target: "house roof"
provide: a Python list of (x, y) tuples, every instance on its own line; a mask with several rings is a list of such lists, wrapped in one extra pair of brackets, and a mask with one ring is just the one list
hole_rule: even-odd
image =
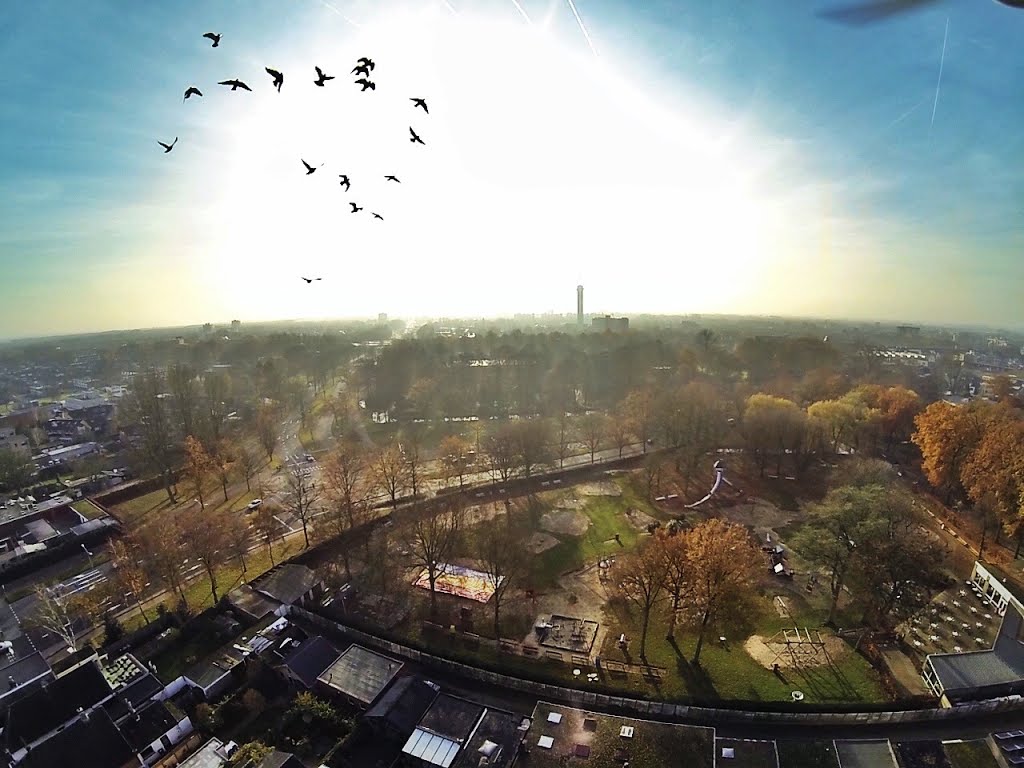
[(450, 768), (460, 749), (460, 745), (454, 741), (417, 727), (413, 732), (403, 747), (402, 751), (427, 763), (444, 768)]
[(33, 692), (23, 699), (12, 704), (7, 714), (7, 724), (4, 730), (4, 737), (8, 748), (14, 751), (59, 727), (75, 716), (79, 708), (88, 709), (109, 696), (112, 690), (94, 661), (76, 668)]
[(58, 766), (73, 766), (77, 768), (117, 768), (137, 762), (136, 754), (104, 710), (100, 708), (92, 711), (87, 720), (79, 718), (72, 724), (32, 749), (21, 765), (27, 768), (54, 768)]
[(104, 707), (115, 721), (120, 720), (131, 713), (132, 709), (139, 710), (146, 706), (149, 701), (163, 689), (162, 683), (153, 675), (147, 671), (146, 675), (136, 679), (124, 687), (115, 691), (114, 697), (107, 702)]
[(418, 727), (461, 743), (466, 742), (485, 711), (485, 706), (447, 694), (440, 694), (433, 702), (419, 722)]
[(242, 652), (232, 647), (219, 649), (215, 656), (202, 660), (191, 667), (183, 674), (185, 678), (204, 690), (208, 689), (242, 663), (245, 657)]
[(304, 768), (303, 764), (293, 754), (276, 750), (265, 757), (257, 768)]
[(314, 587), (319, 581), (312, 569), (298, 564), (285, 564), (277, 567), (256, 583), (255, 590), (283, 604), (293, 604)]
[(274, 612), (279, 605), (255, 590), (248, 584), (243, 584), (229, 592), (227, 599), (234, 608), (256, 621), (260, 620)]
[(168, 708), (164, 702), (155, 702), (133, 715), (129, 714), (117, 724), (125, 739), (135, 752), (140, 752), (176, 726), (179, 720)]
[(972, 689), (1017, 682), (1024, 679), (1024, 668), (1013, 663), (994, 650), (987, 650), (975, 652), (952, 654), (931, 654), (928, 659), (940, 681), (944, 690)]
[(437, 691), (422, 679), (416, 676), (407, 676), (399, 679), (389, 688), (365, 714), (365, 718), (385, 723), (404, 737), (411, 734), (424, 713), (438, 695)]
[(367, 705), (371, 704), (397, 674), (403, 664), (357, 645), (352, 645), (318, 676), (317, 680), (353, 699)]
[(329, 642), (320, 636), (315, 636), (304, 641), (285, 659), (284, 664), (293, 674), (300, 679), (306, 688), (311, 688), (317, 680), (318, 676), (338, 659), (340, 652)]
[(214, 737), (205, 743), (202, 747), (180, 763), (179, 768), (221, 768), (227, 764), (227, 759), (224, 755), (223, 750), (223, 741)]
[[(508, 768), (515, 758), (522, 735), (519, 729), (522, 718), (510, 712), (488, 708), (478, 723), (464, 747), (457, 757), (454, 765), (458, 768), (477, 768), (482, 754), (481, 749), (489, 749), (491, 745), (496, 745), (501, 751), (495, 751), (487, 764), (489, 768)], [(483, 746), (489, 742), (488, 747)]]

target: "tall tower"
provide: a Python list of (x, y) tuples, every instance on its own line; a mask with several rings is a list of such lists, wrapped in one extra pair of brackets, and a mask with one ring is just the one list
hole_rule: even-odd
[(582, 327), (584, 323), (583, 292), (583, 285), (577, 285), (577, 325)]

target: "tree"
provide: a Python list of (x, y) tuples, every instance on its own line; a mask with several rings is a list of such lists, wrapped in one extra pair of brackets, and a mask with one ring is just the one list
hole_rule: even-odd
[(667, 409), (662, 415), (670, 431), (666, 443), (676, 449), (676, 466), (679, 471), (685, 470), (687, 486), (699, 463), (708, 452), (717, 447), (724, 434), (727, 424), (724, 402), (715, 388), (705, 382), (694, 381), (689, 383), (662, 402)]
[[(343, 440), (328, 456), (322, 465), (322, 476), (328, 503), (324, 518), (329, 534), (339, 536), (360, 526), (370, 518), (366, 495), (366, 483), (367, 467), (360, 446)], [(349, 545), (346, 541), (341, 548), (346, 577), (351, 580), (351, 571), (349, 555)]]
[(173, 503), (178, 503), (174, 485), (175, 453), (170, 422), (164, 402), (163, 381), (158, 372), (138, 373), (133, 379), (130, 393), (125, 403), (128, 416), (139, 427), (141, 440), (139, 447), (141, 456), (146, 467), (161, 476), (168, 499)]
[(823, 501), (811, 507), (807, 520), (793, 538), (792, 547), (813, 565), (826, 570), (829, 579), (830, 603), (826, 624), (834, 624), (839, 599), (851, 573), (856, 568), (858, 553), (871, 544), (868, 534), (869, 523), (876, 508), (886, 503), (888, 494), (883, 486), (877, 485), (845, 486), (831, 490)]
[(595, 462), (596, 453), (602, 448), (609, 431), (609, 418), (604, 414), (593, 411), (584, 415), (580, 420), (580, 434), (585, 445), (589, 451), (591, 464)]
[(185, 471), (192, 483), (201, 508), (205, 510), (204, 483), (207, 476), (213, 469), (214, 463), (200, 441), (190, 434), (185, 440)]
[(464, 479), (470, 463), (470, 443), (460, 435), (449, 435), (442, 440), (439, 447), (440, 462), (443, 470), (446, 484), (457, 477), (460, 490), (464, 484)]
[(417, 496), (419, 491), (419, 482), (421, 466), (421, 450), (423, 438), (421, 427), (414, 423), (410, 428), (404, 430), (400, 437), (399, 447), (405, 468), (405, 475), (409, 482), (413, 496)]
[(161, 515), (133, 534), (134, 544), (144, 568), (151, 578), (169, 591), (176, 592), (182, 604), (188, 609), (187, 602), (183, 588), (184, 580), (181, 568), (185, 557), (183, 551), (185, 540), (185, 532), (180, 520), (175, 515)]
[(223, 439), (216, 444), (216, 449), (210, 457), (211, 461), (211, 468), (221, 484), (225, 503), (228, 501), (228, 487), (237, 459), (237, 447), (231, 440)]
[(224, 423), (228, 415), (228, 407), (227, 402), (231, 387), (231, 382), (227, 374), (221, 371), (214, 371), (204, 374), (202, 381), (203, 388), (202, 413), (206, 438), (209, 444), (215, 444), (221, 440)]
[(540, 465), (546, 465), (551, 461), (552, 455), (550, 450), (551, 438), (551, 431), (548, 423), (544, 418), (521, 419), (512, 423), (512, 429), (518, 461), (526, 478), (530, 478), (535, 468)]
[(139, 563), (141, 552), (134, 539), (129, 537), (111, 539), (108, 548), (115, 571), (114, 577), (121, 591), (125, 594), (129, 594), (136, 603), (143, 619), (148, 625), (149, 619), (144, 608), (143, 601), (145, 590), (149, 580)]
[(974, 449), (961, 465), (960, 480), (969, 497), (974, 503), (989, 507), (1004, 525), (1011, 527), (1018, 521), (1024, 518), (1024, 422), (1003, 406), (992, 410), (993, 418), (989, 421)]
[(264, 744), (259, 741), (252, 741), (238, 747), (232, 754), (228, 764), (235, 768), (256, 768), (262, 764), (265, 758), (275, 751), (273, 748)]
[(209, 580), (214, 605), (219, 599), (216, 571), (227, 562), (234, 553), (231, 550), (230, 522), (225, 518), (233, 513), (207, 514), (203, 510), (192, 507), (182, 515), (182, 535), (186, 550), (190, 556), (202, 565)]
[(908, 439), (913, 431), (915, 418), (921, 410), (921, 400), (917, 393), (904, 387), (897, 386), (884, 389), (879, 395), (878, 402), (874, 405), (879, 409), (881, 416), (881, 427), (886, 439), (887, 448), (891, 448), (895, 442)]
[(571, 448), (574, 437), (574, 431), (571, 424), (569, 414), (561, 410), (557, 418), (556, 427), (554, 436), (556, 453), (559, 460), (559, 468), (563, 469), (565, 460), (570, 454)]
[(303, 429), (308, 426), (310, 411), (311, 401), (308, 383), (304, 377), (300, 376), (293, 376), (286, 382), (286, 391), (292, 406), (298, 411), (300, 419), (300, 424)]
[(30, 483), (35, 470), (33, 465), (26, 455), (13, 450), (0, 450), (0, 486), (14, 492), (19, 493)]
[(436, 616), (436, 581), (445, 571), (448, 559), (452, 556), (460, 536), (464, 515), (464, 510), (460, 499), (450, 497), (446, 499), (445, 507), (435, 515), (421, 515), (406, 525), (404, 542), (410, 558), (414, 565), (426, 572), (430, 596), (430, 616)]
[(666, 562), (660, 547), (649, 541), (633, 552), (616, 559), (614, 580), (618, 585), (619, 592), (625, 599), (638, 607), (641, 613), (641, 635), (639, 657), (646, 662), (646, 642), (651, 614), (654, 608), (663, 597), (667, 574)]
[(618, 457), (622, 458), (624, 449), (630, 445), (633, 436), (632, 429), (632, 421), (628, 412), (620, 405), (612, 414), (609, 420), (609, 435), (618, 451)]
[(947, 503), (951, 502), (953, 497), (961, 489), (961, 475), (963, 466), (983, 436), (985, 426), (991, 416), (991, 406), (972, 403), (965, 406), (957, 406), (941, 400), (931, 404), (915, 417), (916, 432), (911, 437), (922, 453), (922, 470), (932, 486), (944, 492)]
[(171, 364), (167, 370), (167, 385), (170, 391), (172, 404), (182, 438), (197, 435), (196, 418), (198, 407), (198, 391), (195, 372), (188, 364)]
[(64, 643), (66, 648), (74, 654), (78, 649), (75, 624), (87, 617), (75, 595), (63, 595), (59, 585), (48, 587), (40, 584), (35, 587), (36, 610), (32, 620), (38, 626), (58, 636)]
[(387, 495), (391, 502), (393, 510), (397, 510), (398, 497), (407, 489), (407, 465), (402, 455), (399, 445), (393, 440), (380, 448), (373, 456), (372, 473), (375, 486)]
[(483, 446), (492, 480), (507, 483), (514, 475), (519, 463), (518, 456), (518, 441), (513, 422), (504, 422), (484, 438)]
[(245, 479), (247, 491), (251, 492), (251, 479), (257, 474), (260, 463), (259, 456), (244, 443), (239, 443), (236, 448), (236, 464), (241, 471)]
[(286, 476), (285, 504), (299, 519), (302, 525), (306, 549), (310, 546), (308, 531), (308, 525), (314, 515), (314, 507), (320, 498), (320, 491), (306, 474), (307, 470), (299, 464), (290, 468)]
[(643, 453), (647, 452), (648, 442), (651, 436), (656, 400), (654, 392), (650, 387), (643, 387), (629, 393), (620, 405), (620, 410), (627, 418), (630, 431), (639, 439), (643, 447)]
[(853, 404), (845, 400), (826, 400), (813, 403), (808, 408), (808, 416), (819, 421), (824, 426), (834, 453), (838, 452), (840, 442), (852, 434), (856, 424), (856, 410)]
[(698, 637), (692, 662), (698, 666), (707, 629), (728, 617), (734, 618), (744, 613), (752, 598), (761, 558), (744, 527), (717, 519), (711, 519), (677, 535), (685, 537), (687, 554), (687, 596), (681, 611), (684, 622), (697, 629)]
[(743, 415), (743, 430), (748, 448), (754, 456), (762, 478), (769, 458), (773, 453), (777, 458), (776, 472), (781, 472), (781, 462), (786, 450), (798, 448), (804, 437), (806, 429), (806, 416), (795, 403), (784, 398), (760, 393), (749, 396)]
[(473, 550), (489, 585), (493, 591), (491, 601), (494, 613), (494, 637), (496, 641), (501, 639), (500, 628), (500, 613), (505, 597), (514, 584), (523, 576), (528, 566), (528, 556), (525, 546), (526, 528), (513, 518), (511, 511), (507, 511), (503, 519), (479, 524), (475, 528), (473, 540)]
[(268, 460), (272, 460), (274, 452), (280, 439), (281, 426), (279, 413), (276, 407), (268, 405), (263, 405), (257, 410), (255, 425), (255, 429), (258, 440), (267, 455)]
[(657, 531), (651, 544), (656, 550), (663, 563), (665, 571), (664, 589), (670, 600), (668, 637), (673, 637), (678, 613), (685, 595), (688, 575), (688, 561), (687, 538), (679, 535), (677, 531), (662, 528)]
[(275, 540), (282, 537), (283, 527), (278, 519), (275, 509), (267, 502), (258, 507), (252, 519), (252, 526), (257, 536), (266, 546), (272, 567), (274, 565), (273, 544)]

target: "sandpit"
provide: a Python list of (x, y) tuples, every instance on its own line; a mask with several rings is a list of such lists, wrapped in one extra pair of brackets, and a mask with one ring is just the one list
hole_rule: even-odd
[(632, 526), (638, 530), (646, 531), (651, 524), (658, 522), (654, 517), (641, 510), (632, 508), (625, 511), (625, 516)]
[(559, 544), (559, 540), (547, 533), (536, 531), (526, 541), (524, 545), (528, 552), (534, 554), (539, 554)]
[[(822, 635), (827, 657), (821, 649), (806, 645), (796, 647), (794, 655), (785, 650), (785, 644), (780, 642), (770, 642), (771, 638), (753, 635), (744, 642), (744, 649), (752, 658), (767, 669), (771, 669), (776, 662), (781, 669), (812, 668), (829, 665), (829, 660), (836, 662), (851, 652), (849, 645), (842, 639), (833, 635)], [(777, 655), (780, 650), (784, 651)]]
[(574, 489), (577, 493), (588, 496), (612, 496), (617, 497), (622, 495), (622, 491), (617, 483), (610, 481), (601, 481), (599, 482), (593, 482), (583, 483), (575, 486)]
[(545, 512), (541, 517), (540, 528), (551, 533), (564, 535), (579, 536), (585, 533), (591, 524), (590, 518), (585, 514), (577, 510), (567, 509), (556, 509)]
[(466, 509), (465, 516), (465, 525), (474, 525), (492, 520), (503, 514), (505, 510), (504, 502), (494, 502), (490, 503), (470, 506)]

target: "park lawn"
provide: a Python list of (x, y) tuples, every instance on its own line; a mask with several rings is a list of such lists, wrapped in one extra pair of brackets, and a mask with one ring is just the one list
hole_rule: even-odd
[[(112, 512), (130, 529), (143, 526), (154, 513), (184, 509), (193, 503), (195, 497), (190, 493), (185, 493), (185, 486), (179, 486), (179, 502), (176, 506), (169, 501), (165, 490), (161, 488), (131, 500), (112, 506)], [(233, 511), (240, 511), (252, 500), (258, 496), (258, 491), (255, 485), (251, 491), (245, 489), (244, 484), (235, 483), (236, 487), (242, 488), (238, 494), (229, 494), (228, 501), (224, 501), (223, 492), (220, 485), (206, 489), (206, 512), (214, 513), (226, 510)]]
[(946, 755), (954, 768), (997, 768), (998, 764), (989, 747), (988, 743), (982, 739), (974, 741), (949, 743), (944, 744)]
[[(618, 478), (617, 482), (624, 492), (621, 496), (586, 496), (583, 511), (590, 520), (590, 526), (582, 536), (552, 534), (561, 543), (538, 555), (532, 576), (537, 587), (551, 587), (557, 584), (560, 576), (564, 573), (578, 569), (601, 558), (630, 551), (635, 548), (641, 534), (625, 517), (626, 510), (632, 508), (639, 509), (653, 516), (657, 514), (650, 504), (637, 495), (628, 481)], [(621, 543), (614, 540), (618, 533)], [(561, 497), (573, 493), (567, 490)], [(557, 502), (550, 502), (551, 509)]]
[(833, 741), (789, 740), (777, 740), (776, 747), (778, 752), (780, 768), (838, 768), (839, 764)]
[[(669, 698), (690, 696), (701, 700), (790, 701), (792, 690), (801, 690), (808, 702), (878, 702), (886, 699), (878, 674), (864, 658), (851, 651), (836, 661), (834, 669), (826, 666), (784, 671), (787, 682), (780, 680), (774, 673), (757, 662), (744, 650), (742, 641), (730, 637), (724, 647), (719, 644), (717, 631), (708, 630), (701, 655), (701, 667), (695, 667), (690, 663), (697, 641), (696, 634), (677, 629), (675, 646), (667, 640), (667, 619), (659, 615), (652, 618), (647, 640), (647, 663), (667, 669), (669, 674), (653, 688)], [(618, 636), (624, 632), (630, 639), (630, 650), (634, 662), (638, 664), (640, 630), (639, 611), (609, 610), (605, 612), (608, 629), (601, 652), (603, 658), (619, 661), (624, 659), (617, 645)], [(762, 629), (760, 616), (756, 626), (760, 633), (773, 634)]]

